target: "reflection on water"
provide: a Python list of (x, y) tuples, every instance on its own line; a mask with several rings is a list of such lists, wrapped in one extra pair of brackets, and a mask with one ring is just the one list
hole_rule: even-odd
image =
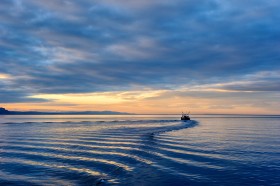
[(194, 116), (193, 121), (187, 122), (177, 120), (178, 116), (150, 116), (15, 116), (0, 116), (0, 185), (206, 185), (280, 185), (280, 119), (276, 117), (260, 117), (204, 116)]

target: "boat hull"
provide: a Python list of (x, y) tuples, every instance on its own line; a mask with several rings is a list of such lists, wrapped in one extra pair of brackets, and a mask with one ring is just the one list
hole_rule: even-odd
[(190, 120), (190, 117), (181, 117), (181, 120)]

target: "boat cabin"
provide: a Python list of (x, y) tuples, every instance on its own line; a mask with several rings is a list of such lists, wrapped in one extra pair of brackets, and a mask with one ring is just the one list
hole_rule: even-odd
[(182, 113), (181, 120), (190, 120), (189, 112), (188, 114)]

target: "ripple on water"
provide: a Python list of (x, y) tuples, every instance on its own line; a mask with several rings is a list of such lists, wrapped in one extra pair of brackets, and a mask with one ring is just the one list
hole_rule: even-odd
[[(247, 124), (248, 118), (237, 120), (232, 118), (228, 120), (216, 118), (203, 118), (198, 122), (182, 122), (174, 119), (166, 120), (122, 120), (108, 121), (54, 122), (46, 122), (42, 123), (34, 122), (17, 123), (0, 125), (0, 185), (6, 184), (21, 185), (94, 185), (101, 179), (106, 180), (106, 184), (127, 185), (200, 185), (204, 184), (229, 185), (263, 184), (267, 183), (276, 184), (280, 174), (280, 166), (278, 162), (280, 155), (278, 147), (280, 143), (279, 136), (274, 132), (280, 128), (274, 123), (267, 122), (265, 130), (262, 125), (251, 122)], [(269, 130), (273, 130), (269, 136)], [(256, 126), (260, 128), (251, 128)]]

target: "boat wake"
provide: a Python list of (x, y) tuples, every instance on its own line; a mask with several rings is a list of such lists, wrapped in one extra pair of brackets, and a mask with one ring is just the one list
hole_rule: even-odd
[[(186, 121), (170, 120), (157, 120), (157, 122), (162, 124), (159, 126), (150, 125), (143, 127), (133, 127), (107, 130), (106, 134), (112, 135), (113, 133), (116, 134), (128, 136), (135, 136), (133, 137), (139, 136), (139, 139), (140, 143), (139, 148), (147, 154), (153, 155), (156, 160), (157, 156), (162, 156), (154, 152), (155, 148), (153, 146), (157, 144), (155, 142), (156, 138), (154, 138), (158, 135), (169, 132), (188, 128), (194, 127), (199, 124), (198, 123), (197, 121), (191, 120)], [(149, 161), (145, 160), (144, 161), (140, 161), (134, 165), (134, 169), (148, 169), (148, 167), (154, 166), (154, 160), (152, 157)], [(97, 180), (95, 184), (98, 185), (108, 185), (107, 179), (108, 180), (113, 179), (107, 175), (101, 177)], [(117, 168), (110, 172), (110, 175), (115, 174), (116, 177), (118, 177), (118, 172), (119, 168)], [(136, 154), (138, 150), (134, 150), (129, 151), (131, 156), (135, 156), (135, 152)], [(124, 179), (121, 183), (125, 184), (125, 180)], [(144, 121), (147, 123), (151, 123), (151, 121)], [(168, 123), (168, 125), (161, 125), (164, 123)], [(122, 162), (122, 158), (118, 160)], [(143, 152), (140, 153), (141, 155)]]

